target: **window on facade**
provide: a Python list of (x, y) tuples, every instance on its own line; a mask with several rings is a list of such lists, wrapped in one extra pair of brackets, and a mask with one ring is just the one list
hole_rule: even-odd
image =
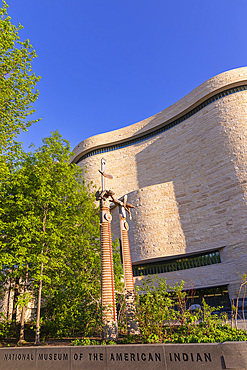
[(224, 286), (219, 286), (206, 288), (202, 288), (188, 291), (186, 306), (188, 308), (193, 305), (198, 305), (202, 306), (203, 302), (203, 298), (207, 304), (212, 307), (220, 307), (220, 311), (226, 311), (231, 310), (231, 305), (228, 292), (228, 289), (226, 285), (222, 285)]
[(133, 265), (133, 276), (141, 276), (148, 275), (157, 274), (175, 271), (194, 268), (199, 267), (221, 263), (219, 251), (215, 251), (208, 253), (204, 253), (192, 256), (184, 257), (176, 259), (173, 259), (156, 262), (137, 265)]

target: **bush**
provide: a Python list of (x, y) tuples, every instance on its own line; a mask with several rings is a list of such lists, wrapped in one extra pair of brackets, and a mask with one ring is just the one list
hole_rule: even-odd
[(80, 340), (78, 339), (77, 339), (71, 342), (72, 347), (73, 346), (77, 346), (92, 345), (114, 345), (118, 344), (116, 342), (111, 340), (111, 341), (108, 342), (104, 341), (90, 340), (90, 338), (85, 338)]
[(5, 339), (10, 337), (12, 333), (11, 326), (8, 321), (6, 316), (1, 312), (0, 313), (0, 339)]
[(136, 298), (136, 314), (139, 325), (140, 333), (140, 338), (143, 343), (208, 343), (230, 341), (247, 341), (247, 334), (244, 330), (232, 329), (226, 322), (226, 316), (214, 313), (220, 310), (221, 307), (210, 307), (203, 299), (202, 308), (192, 312), (186, 308), (187, 297), (187, 293), (183, 291), (184, 283), (177, 284), (173, 287), (169, 286), (164, 278), (149, 278), (143, 281), (143, 286), (137, 289)]
[(71, 345), (73, 346), (77, 346), (94, 345), (99, 345), (101, 344), (100, 341), (92, 340), (89, 339), (91, 338), (85, 338), (80, 340), (78, 339), (77, 339), (71, 342)]

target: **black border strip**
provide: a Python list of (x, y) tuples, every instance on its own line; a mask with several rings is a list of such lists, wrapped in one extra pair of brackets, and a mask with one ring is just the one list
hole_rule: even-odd
[(112, 144), (103, 148), (92, 150), (87, 153), (79, 158), (76, 162), (77, 164), (86, 158), (94, 155), (116, 150), (141, 142), (157, 135), (171, 128), (184, 121), (201, 110), (208, 105), (215, 101), (231, 94), (246, 90), (247, 90), (247, 85), (241, 85), (243, 86), (234, 87), (218, 93), (211, 97), (207, 99), (202, 103), (197, 106), (187, 113), (183, 115), (179, 118), (157, 129), (151, 131), (136, 138), (131, 139), (117, 144)]

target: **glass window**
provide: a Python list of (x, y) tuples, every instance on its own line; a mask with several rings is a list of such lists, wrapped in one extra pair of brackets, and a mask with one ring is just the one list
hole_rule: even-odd
[(149, 263), (137, 266), (133, 266), (133, 275), (135, 276), (164, 273), (181, 270), (205, 266), (212, 264), (221, 263), (219, 251), (214, 251), (216, 252), (207, 253), (176, 259), (166, 260), (162, 263), (163, 262), (155, 263)]

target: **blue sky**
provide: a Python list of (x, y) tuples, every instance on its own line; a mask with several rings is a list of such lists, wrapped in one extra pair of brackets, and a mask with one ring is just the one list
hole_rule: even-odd
[(247, 0), (168, 0), (107, 0), (103, 1), (95, 0), (9, 0), (9, 14), (14, 24), (20, 23), (25, 27), (20, 33), (21, 39), (29, 38), (37, 53), (38, 57), (32, 65), (36, 74), (43, 77), (37, 86), (41, 94), (35, 105), (36, 113), (33, 118), (41, 117), (42, 121), (33, 125), (28, 132), (19, 136), (26, 150), (32, 141), (38, 147), (43, 137), (49, 136), (50, 132), (57, 129), (65, 139), (70, 140), (72, 148), (85, 138), (103, 132), (116, 129), (139, 121), (159, 112), (177, 101), (203, 82), (215, 75), (230, 69), (246, 66), (247, 50), (246, 46), (247, 34), (246, 22)]

